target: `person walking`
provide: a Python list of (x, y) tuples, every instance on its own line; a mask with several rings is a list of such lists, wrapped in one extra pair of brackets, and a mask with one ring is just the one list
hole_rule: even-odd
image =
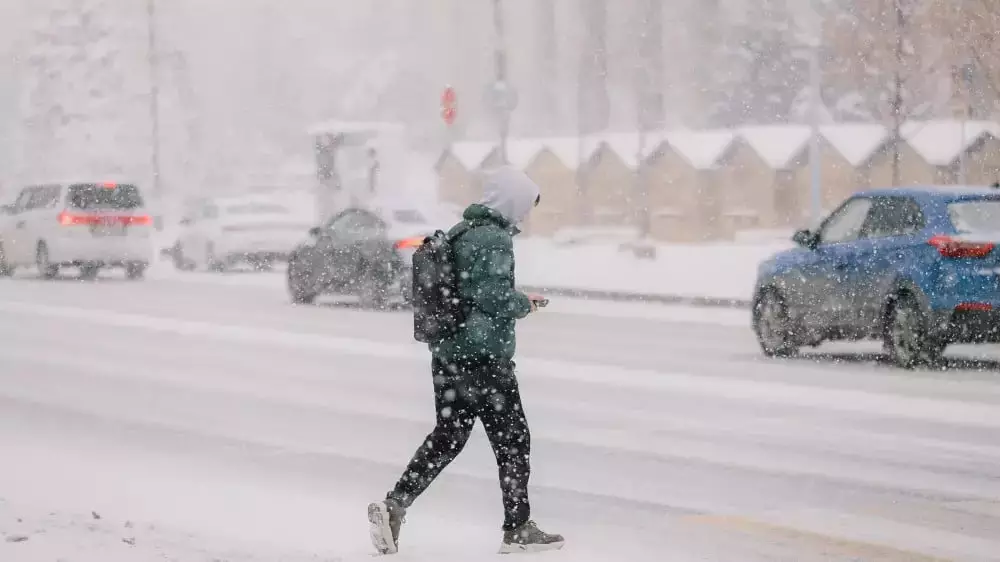
[(380, 554), (398, 553), (399, 535), (407, 509), (465, 447), (478, 418), (482, 423), (496, 457), (504, 511), (501, 553), (527, 552), (562, 548), (564, 537), (544, 532), (531, 520), (527, 486), (530, 474), (530, 433), (520, 396), (513, 360), (516, 346), (515, 323), (546, 303), (541, 297), (527, 295), (515, 290), (513, 240), (519, 225), (540, 201), (540, 188), (523, 172), (506, 165), (483, 173), (483, 200), (466, 208), (462, 220), (450, 230), (453, 266), (457, 274), (459, 296), (468, 313), (453, 335), (430, 345), (437, 424), (416, 451), (402, 475), (385, 499), (369, 505), (372, 544)]

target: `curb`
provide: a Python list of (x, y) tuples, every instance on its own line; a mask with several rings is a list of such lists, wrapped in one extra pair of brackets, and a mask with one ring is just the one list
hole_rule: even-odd
[(657, 294), (650, 294), (629, 292), (532, 286), (518, 286), (523, 291), (563, 297), (626, 302), (638, 302), (733, 309), (747, 309), (751, 307), (751, 301), (743, 299), (719, 298)]

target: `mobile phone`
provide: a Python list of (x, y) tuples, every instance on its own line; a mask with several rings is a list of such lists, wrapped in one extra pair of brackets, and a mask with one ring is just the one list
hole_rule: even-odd
[(545, 307), (549, 304), (549, 300), (542, 298), (544, 299), (535, 300), (533, 301), (536, 306), (536, 307), (541, 308)]

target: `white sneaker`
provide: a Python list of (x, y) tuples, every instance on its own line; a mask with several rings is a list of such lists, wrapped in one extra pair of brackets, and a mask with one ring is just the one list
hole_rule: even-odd
[(405, 520), (405, 509), (392, 499), (371, 503), (368, 507), (368, 517), (370, 525), (370, 536), (373, 546), (379, 554), (394, 554), (398, 552), (398, 540), (401, 527)]

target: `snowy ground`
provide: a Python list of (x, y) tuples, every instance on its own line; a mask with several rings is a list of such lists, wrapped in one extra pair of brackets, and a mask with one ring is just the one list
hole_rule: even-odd
[[(749, 300), (752, 295), (758, 264), (775, 253), (791, 247), (791, 243), (777, 241), (715, 244), (663, 245), (657, 247), (656, 260), (639, 259), (616, 244), (560, 245), (549, 240), (528, 238), (517, 242), (518, 280), (526, 285), (552, 288), (717, 299)], [(598, 269), (593, 264), (602, 264)]]
[[(370, 560), (364, 505), (385, 493), (433, 421), (426, 352), (411, 341), (407, 314), (365, 312), (346, 305), (289, 306), (278, 275), (157, 274), (142, 284), (119, 280), (42, 282), (26, 276), (0, 282), (0, 561), (57, 561)], [(957, 351), (946, 371), (900, 372), (883, 365), (870, 347), (840, 346), (794, 361), (761, 360), (742, 312), (559, 300), (519, 329), (521, 384), (534, 437), (532, 491), (537, 521), (569, 538), (565, 551), (537, 556), (550, 561), (842, 561), (1000, 560), (1000, 354), (991, 348)], [(497, 559), (499, 499), (489, 446), (478, 432), (468, 450), (411, 512), (397, 560), (415, 562), (475, 562)]]
[[(518, 280), (525, 286), (547, 287), (570, 290), (630, 293), (704, 299), (747, 300), (751, 297), (759, 263), (775, 253), (792, 247), (788, 232), (746, 232), (743, 239), (736, 242), (693, 244), (664, 244), (656, 247), (656, 260), (639, 259), (620, 243), (628, 239), (617, 232), (603, 233), (596, 231), (591, 237), (574, 244), (572, 234), (559, 239), (524, 237), (516, 241)], [(175, 237), (171, 232), (159, 236), (158, 247), (170, 247)], [(169, 268), (167, 262), (158, 264)]]

